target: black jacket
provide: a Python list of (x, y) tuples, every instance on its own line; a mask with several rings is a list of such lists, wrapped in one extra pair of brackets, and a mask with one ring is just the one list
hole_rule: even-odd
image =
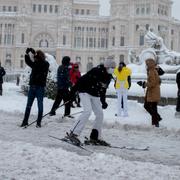
[(0, 82), (2, 85), (3, 81), (3, 77), (6, 73), (3, 67), (0, 67)]
[(84, 75), (80, 77), (80, 78), (77, 82), (75, 86), (73, 86), (72, 91), (84, 92), (96, 97), (100, 97), (101, 102), (104, 103), (105, 103), (106, 89), (107, 89), (112, 77), (112, 75), (108, 74), (106, 69), (103, 65), (99, 65), (99, 66), (93, 68)]
[(34, 61), (31, 60), (29, 55), (26, 54), (25, 56), (25, 60), (26, 64), (32, 68), (32, 72), (31, 70), (29, 85), (31, 85), (42, 86), (42, 87), (46, 86), (46, 81), (49, 67), (49, 63), (46, 60)]
[(178, 89), (180, 90), (180, 72), (178, 72), (176, 76), (176, 81)]

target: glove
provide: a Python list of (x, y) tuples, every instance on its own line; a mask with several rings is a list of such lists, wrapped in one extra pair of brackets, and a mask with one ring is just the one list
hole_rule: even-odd
[(31, 53), (34, 55), (35, 55), (35, 50), (32, 48), (30, 48)]
[(146, 86), (145, 83), (146, 85), (145, 81), (138, 81), (137, 84), (143, 88), (147, 87)]
[(109, 106), (108, 105), (105, 101), (103, 104), (102, 102), (102, 108), (105, 109)]
[(27, 48), (26, 50), (26, 54), (27, 54), (31, 51), (30, 48)]

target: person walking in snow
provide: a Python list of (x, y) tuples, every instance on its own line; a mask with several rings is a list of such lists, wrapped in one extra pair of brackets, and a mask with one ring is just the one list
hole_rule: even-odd
[[(130, 79), (131, 74), (131, 70), (127, 67), (126, 66), (124, 62), (120, 62), (118, 67), (115, 68), (114, 73), (114, 74), (116, 78), (115, 83), (115, 87), (117, 94), (117, 102), (118, 100), (117, 107), (117, 112), (116, 116), (122, 116), (126, 117), (128, 116), (127, 99), (128, 90), (130, 87), (130, 82), (129, 84), (128, 79)], [(122, 107), (122, 103), (123, 101), (123, 105)]]
[[(79, 66), (76, 62), (75, 64), (73, 64), (71, 69), (70, 70), (70, 80), (72, 84), (73, 87), (77, 82), (78, 80), (81, 76), (81, 74), (79, 70)], [(75, 102), (77, 106), (77, 107), (81, 107), (80, 104), (80, 100), (79, 93), (77, 92), (75, 100)], [(72, 107), (74, 107), (73, 102), (71, 106)]]
[(0, 64), (0, 94), (2, 97), (3, 88), (2, 87), (3, 81), (3, 77), (6, 73), (4, 69), (1, 65), (1, 61)]
[(83, 108), (83, 112), (82, 113), (77, 120), (70, 130), (69, 136), (68, 137), (71, 141), (76, 143), (80, 143), (78, 137), (81, 133), (85, 126), (92, 112), (93, 111), (95, 115), (95, 121), (90, 136), (90, 140), (94, 142), (101, 143), (105, 143), (105, 141), (101, 140), (101, 131), (103, 120), (103, 109), (107, 109), (108, 105), (106, 101), (106, 89), (107, 89), (112, 77), (112, 73), (113, 73), (115, 66), (115, 62), (110, 58), (109, 58), (104, 62), (105, 63), (93, 68), (80, 78), (74, 86), (73, 86), (70, 94), (72, 99), (74, 98), (76, 92), (78, 91), (82, 104)]
[(159, 114), (157, 109), (157, 105), (160, 100), (160, 86), (161, 80), (160, 80), (158, 72), (156, 68), (156, 64), (154, 59), (150, 58), (146, 60), (147, 72), (147, 82), (142, 82), (142, 87), (145, 88), (147, 87), (145, 97), (144, 107), (151, 116), (152, 120), (152, 125), (156, 126), (154, 127), (159, 127), (159, 121), (162, 119)]
[(68, 56), (64, 56), (62, 60), (62, 65), (59, 66), (57, 72), (57, 94), (53, 105), (49, 114), (51, 116), (52, 116), (56, 115), (56, 111), (60, 104), (63, 99), (65, 106), (64, 117), (66, 116), (72, 118), (72, 116), (70, 114), (70, 109), (71, 103), (69, 97), (69, 89), (70, 89), (72, 85), (70, 79), (69, 67), (70, 63), (70, 57)]
[[(43, 101), (46, 83), (48, 71), (49, 69), (49, 64), (45, 59), (45, 53), (40, 50), (35, 51), (33, 48), (28, 48), (26, 49), (25, 60), (26, 64), (30, 67), (31, 67), (32, 71), (31, 70), (29, 85), (30, 85), (28, 95), (27, 103), (23, 121), (21, 125), (21, 127), (25, 127), (28, 125), (28, 121), (31, 109), (33, 103), (35, 98), (37, 98), (38, 106), (38, 115), (36, 127), (39, 128), (41, 127), (41, 123), (43, 112)], [(30, 52), (33, 56), (34, 58), (34, 62), (30, 57)]]

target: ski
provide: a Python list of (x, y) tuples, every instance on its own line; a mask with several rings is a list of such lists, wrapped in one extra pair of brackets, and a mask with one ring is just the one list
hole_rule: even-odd
[(144, 151), (148, 151), (149, 150), (149, 146), (141, 148), (126, 146), (114, 146), (104, 141), (103, 142), (102, 144), (94, 141), (94, 142), (90, 140), (86, 137), (85, 138), (84, 143), (85, 145), (100, 146), (104, 146), (109, 148), (124, 149), (129, 150)]
[(78, 145), (74, 143), (69, 139), (65, 137), (64, 138), (60, 138), (50, 135), (48, 135), (49, 137), (62, 141), (74, 146), (75, 146), (83, 150), (88, 152), (92, 153), (94, 152), (82, 146), (85, 144), (80, 144)]
[(134, 147), (126, 146), (110, 146), (110, 148), (124, 149), (129, 150), (142, 151), (148, 151), (149, 150), (149, 146), (148, 146), (141, 148)]

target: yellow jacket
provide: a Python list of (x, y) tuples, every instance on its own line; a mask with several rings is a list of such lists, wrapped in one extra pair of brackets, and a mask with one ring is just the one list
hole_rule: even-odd
[(118, 67), (116, 67), (114, 71), (114, 74), (116, 78), (115, 87), (117, 89), (118, 89), (122, 87), (128, 89), (129, 87), (129, 85), (127, 80), (128, 76), (130, 76), (132, 72), (131, 71), (129, 68), (125, 67), (123, 67), (121, 72), (118, 71)]

